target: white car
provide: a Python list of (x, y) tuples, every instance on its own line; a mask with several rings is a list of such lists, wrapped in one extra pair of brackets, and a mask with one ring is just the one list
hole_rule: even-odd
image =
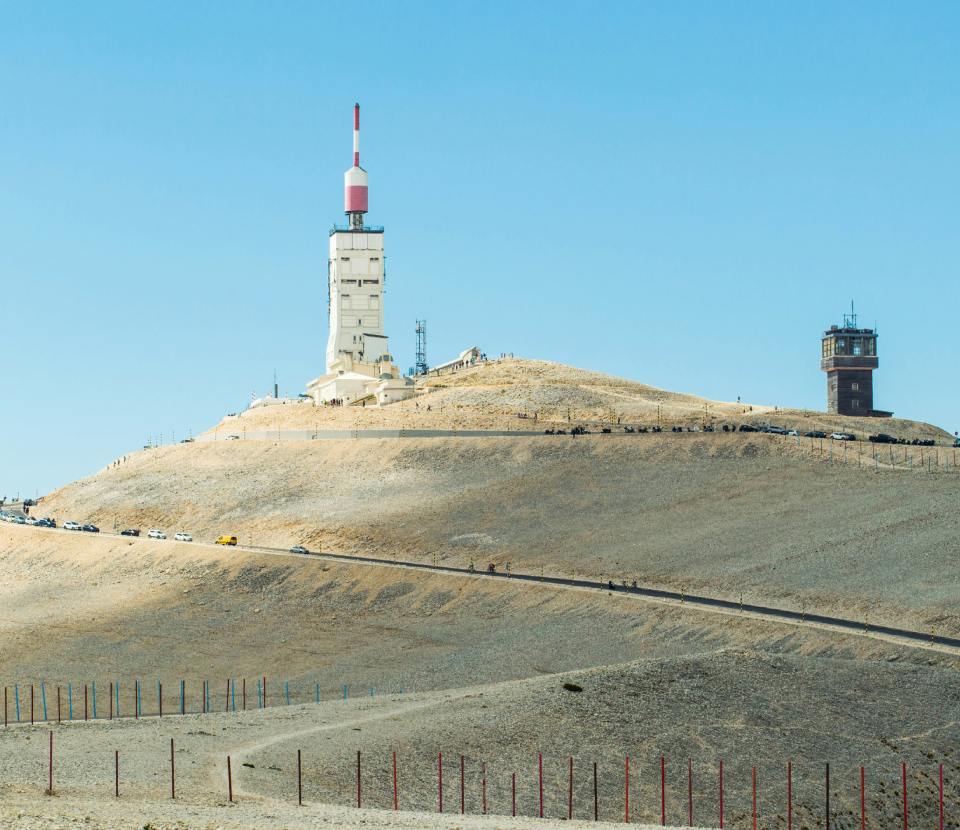
[(193, 538), (191, 534), (180, 532), (174, 536), (176, 541), (187, 542), (192, 542)]
[(797, 429), (791, 429), (786, 432), (787, 437), (788, 436), (793, 437), (799, 437), (799, 433)]
[(63, 529), (68, 530), (74, 530), (78, 531), (81, 529), (81, 525), (74, 521), (68, 521), (63, 524)]
[(167, 538), (165, 533), (158, 529), (150, 529), (147, 534), (148, 538), (159, 539), (165, 539)]

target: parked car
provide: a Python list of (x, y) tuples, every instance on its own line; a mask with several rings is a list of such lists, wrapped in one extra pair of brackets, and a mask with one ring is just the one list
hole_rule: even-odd
[(165, 533), (158, 529), (150, 529), (146, 535), (150, 538), (163, 540), (167, 538)]
[(742, 424), (739, 428), (739, 432), (759, 432), (758, 428), (753, 426), (749, 424)]
[(18, 524), (27, 524), (27, 517), (22, 515), (18, 515), (14, 517), (13, 521)]
[(760, 428), (761, 432), (772, 434), (786, 435), (788, 431), (784, 428), (779, 426), (771, 425), (765, 425)]
[(239, 440), (240, 436), (235, 434), (231, 434), (226, 436), (226, 440)]
[(830, 436), (831, 439), (841, 441), (854, 441), (857, 439), (853, 434), (841, 432), (833, 432)]
[(870, 435), (868, 439), (870, 442), (886, 444), (897, 444), (897, 439), (887, 434), (880, 433), (876, 435)]
[(37, 526), (48, 528), (56, 528), (57, 526), (56, 521), (53, 519), (45, 517), (37, 520)]
[(130, 537), (140, 537), (140, 529), (135, 529), (129, 528), (121, 531), (120, 535)]
[(302, 554), (309, 554), (309, 550), (303, 546), (298, 545), (291, 548), (290, 551), (291, 553)]
[(796, 429), (791, 429), (785, 432), (786, 435), (792, 437), (799, 437), (799, 431)]
[(176, 541), (187, 542), (192, 542), (193, 540), (192, 535), (188, 533), (180, 532), (176, 533), (174, 538)]
[(84, 524), (80, 529), (85, 532), (97, 533), (101, 532), (97, 526), (87, 523), (89, 524)]
[(238, 544), (238, 540), (236, 536), (230, 535), (222, 535), (216, 540), (216, 544), (220, 545), (235, 546)]
[(827, 436), (825, 432), (819, 431), (809, 431), (805, 433), (805, 437), (820, 439), (826, 438)]
[(194, 439), (190, 437), (186, 438), (185, 438), (180, 441), (181, 444), (190, 443), (194, 442)]
[(64, 523), (63, 528), (66, 530), (77, 531), (81, 530), (81, 525), (74, 521), (68, 521)]

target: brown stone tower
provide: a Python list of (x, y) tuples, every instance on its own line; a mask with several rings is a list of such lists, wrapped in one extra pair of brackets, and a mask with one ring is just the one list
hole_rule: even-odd
[(878, 367), (877, 346), (877, 334), (875, 330), (858, 327), (852, 303), (850, 314), (844, 314), (842, 326), (834, 325), (824, 332), (822, 340), (821, 369), (827, 372), (827, 412), (834, 414), (884, 417), (893, 414), (873, 409), (873, 388), (872, 373)]

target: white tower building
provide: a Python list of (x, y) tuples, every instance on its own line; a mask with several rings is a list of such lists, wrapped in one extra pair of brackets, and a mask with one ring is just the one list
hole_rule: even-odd
[(388, 349), (388, 340), (384, 330), (384, 284), (385, 280), (383, 228), (365, 226), (364, 217), (368, 210), (368, 177), (359, 160), (359, 103), (354, 106), (354, 134), (353, 165), (344, 175), (344, 199), (348, 226), (331, 230), (329, 240), (328, 281), (328, 309), (329, 331), (326, 353), (326, 374), (308, 383), (308, 391), (318, 404), (333, 401), (345, 404), (361, 403), (383, 404), (413, 396), (413, 382), (399, 375)]

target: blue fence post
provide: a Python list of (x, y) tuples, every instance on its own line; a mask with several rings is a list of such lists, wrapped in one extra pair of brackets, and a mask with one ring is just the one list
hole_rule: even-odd
[(233, 712), (236, 712), (236, 683), (235, 679), (231, 679), (231, 707)]
[(16, 719), (19, 724), (21, 718), (20, 713), (19, 692), (17, 683), (14, 687), (15, 693), (15, 701)]
[(141, 717), (142, 713), (141, 683), (138, 679), (136, 682), (136, 705), (137, 717)]
[(261, 689), (261, 679), (259, 676), (257, 679), (257, 702), (258, 708), (263, 708), (262, 694)]
[(181, 678), (180, 685), (180, 708), (181, 714), (185, 714), (185, 681)]
[(211, 710), (210, 701), (209, 681), (204, 681), (205, 707), (208, 714)]
[(285, 695), (286, 705), (290, 705), (289, 682), (290, 681), (285, 681), (284, 687), (285, 689)]
[(345, 702), (348, 698), (348, 688), (347, 684), (343, 684), (343, 699)]
[(46, 721), (47, 719), (47, 706), (44, 681), (41, 681), (41, 694), (43, 714), (43, 720)]
[(160, 680), (158, 678), (157, 683), (158, 710), (158, 716), (162, 709), (162, 701), (161, 697), (162, 691), (162, 685)]
[(68, 716), (69, 720), (73, 721), (72, 693), (72, 684), (68, 682)]
[(320, 702), (320, 687), (318, 682), (316, 682), (315, 685), (315, 702), (318, 703)]
[(121, 717), (120, 712), (120, 699), (119, 692), (120, 682), (117, 680), (114, 686), (115, 692), (115, 713), (117, 718)]
[(95, 681), (92, 681), (92, 706), (93, 718), (96, 719), (97, 717), (96, 686)]

